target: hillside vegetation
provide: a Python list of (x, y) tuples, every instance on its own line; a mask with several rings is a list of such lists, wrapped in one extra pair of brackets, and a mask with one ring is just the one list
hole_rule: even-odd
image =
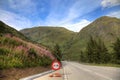
[(8, 34), (8, 33), (12, 35), (20, 38), (26, 40), (28, 40), (28, 38), (26, 37), (21, 33), (9, 26), (1, 21), (0, 22), (0, 34)]
[[(66, 60), (78, 61), (92, 63), (101, 63), (99, 64), (106, 63), (115, 63), (119, 64), (120, 62), (118, 58), (117, 58), (119, 55), (119, 51), (118, 49), (120, 45), (115, 45), (115, 44), (119, 43), (120, 33), (120, 19), (113, 17), (104, 16), (97, 19), (93, 22), (87, 26), (83, 28), (80, 32), (76, 33), (70, 31), (60, 27), (59, 28), (55, 27), (38, 27), (27, 29), (21, 30), (22, 33), (26, 36), (32, 40), (36, 41), (45, 45), (49, 46), (50, 48), (56, 44), (56, 43), (60, 45), (62, 49), (61, 50), (62, 56), (63, 54), (63, 59)], [(117, 46), (117, 48), (115, 47)]]
[(60, 46), (64, 46), (62, 45), (66, 43), (66, 41), (67, 41), (73, 37), (75, 34), (76, 36), (76, 33), (68, 30), (62, 27), (57, 27), (43, 26), (45, 27), (39, 26), (41, 27), (36, 27), (32, 28), (24, 29), (19, 32), (21, 32), (30, 39), (37, 42), (47, 46), (51, 48), (52, 47), (56, 44), (59, 44)]
[(38, 44), (34, 44), (29, 41), (26, 37), (16, 30), (10, 27), (4, 23), (2, 22), (0, 22), (0, 69), (13, 68), (23, 68), (27, 67), (44, 66), (49, 66), (51, 63), (52, 59), (54, 59), (54, 57), (53, 57), (51, 52), (48, 50), (47, 49), (47, 48), (42, 46)]
[[(102, 16), (104, 17), (101, 17), (96, 20), (87, 26), (85, 27), (74, 37), (73, 38), (72, 40), (68, 41), (69, 46), (66, 45), (64, 55), (65, 53), (65, 59), (71, 60), (75, 60), (80, 61), (81, 57), (80, 59), (81, 55), (81, 51), (84, 54), (88, 54), (85, 52), (89, 50), (88, 49), (94, 48), (93, 49), (95, 48), (93, 47), (92, 46), (93, 45), (95, 44), (91, 44), (91, 45), (91, 48), (87, 48), (90, 47), (90, 46), (88, 46), (90, 42), (91, 37), (92, 37), (94, 42), (96, 43), (96, 41), (98, 46), (99, 44), (98, 45), (100, 39), (103, 45), (104, 44), (107, 50), (107, 52), (105, 52), (106, 54), (109, 53), (110, 59), (110, 60), (112, 59), (114, 54), (113, 55), (114, 51), (113, 46), (115, 45), (112, 45), (116, 42), (117, 38), (120, 38), (120, 19), (119, 19), (112, 17)], [(90, 54), (94, 53), (95, 52), (91, 52)], [(102, 52), (99, 53), (102, 54)], [(96, 49), (97, 51), (97, 48)]]

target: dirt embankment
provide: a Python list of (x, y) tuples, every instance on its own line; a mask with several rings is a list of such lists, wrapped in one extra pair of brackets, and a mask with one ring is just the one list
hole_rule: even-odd
[(12, 69), (0, 70), (0, 80), (19, 80), (21, 78), (27, 77), (32, 75), (40, 73), (45, 71), (50, 70), (50, 67), (42, 68), (44, 67), (35, 67), (33, 68), (28, 68), (20, 69), (14, 68)]

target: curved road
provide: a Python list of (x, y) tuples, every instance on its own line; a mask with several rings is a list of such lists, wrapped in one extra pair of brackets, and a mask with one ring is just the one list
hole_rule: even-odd
[[(109, 67), (93, 66), (80, 64), (75, 62), (70, 62), (65, 61), (61, 62), (63, 63), (63, 68), (55, 72), (51, 73), (38, 77), (34, 79), (22, 79), (25, 80), (120, 80), (120, 68), (110, 67)], [(63, 76), (61, 77), (50, 77), (48, 76), (52, 74), (55, 73), (56, 73), (56, 72), (61, 74)]]
[(94, 66), (85, 65), (74, 62), (66, 62), (62, 63), (64, 64), (64, 69), (63, 67), (65, 74), (64, 80), (120, 80), (120, 68), (108, 67)]

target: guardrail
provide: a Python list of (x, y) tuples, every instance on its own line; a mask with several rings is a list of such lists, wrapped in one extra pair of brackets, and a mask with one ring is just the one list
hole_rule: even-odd
[(50, 73), (54, 72), (54, 70), (49, 70), (51, 71), (42, 72), (44, 73), (37, 74), (23, 78), (19, 79), (20, 80), (32, 80), (39, 77), (43, 76)]

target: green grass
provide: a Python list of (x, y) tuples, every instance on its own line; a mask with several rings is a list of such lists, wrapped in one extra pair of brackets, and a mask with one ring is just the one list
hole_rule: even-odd
[(82, 63), (82, 64), (95, 66), (99, 66), (110, 67), (116, 67), (120, 68), (120, 65), (118, 64), (114, 64), (110, 63), (102, 64), (90, 63)]
[[(44, 49), (47, 47), (44, 47), (38, 44), (37, 43), (30, 40), (21, 33), (13, 28), (7, 25), (1, 21), (0, 22), (0, 69), (13, 68), (23, 68), (28, 67), (43, 66), (45, 67), (50, 65), (52, 60), (48, 57), (44, 55), (39, 49), (39, 48)], [(41, 57), (41, 54), (43, 54), (43, 55)]]
[[(52, 60), (48, 57), (47, 56), (43, 56), (41, 57), (37, 51), (38, 50), (34, 47), (29, 48), (29, 46), (32, 46), (28, 44), (26, 44), (28, 43), (24, 41), (19, 38), (15, 37), (13, 37), (1, 36), (0, 39), (0, 69), (13, 68), (21, 68), (30, 67), (43, 66), (45, 67), (50, 65)], [(33, 45), (35, 45), (34, 43)]]

